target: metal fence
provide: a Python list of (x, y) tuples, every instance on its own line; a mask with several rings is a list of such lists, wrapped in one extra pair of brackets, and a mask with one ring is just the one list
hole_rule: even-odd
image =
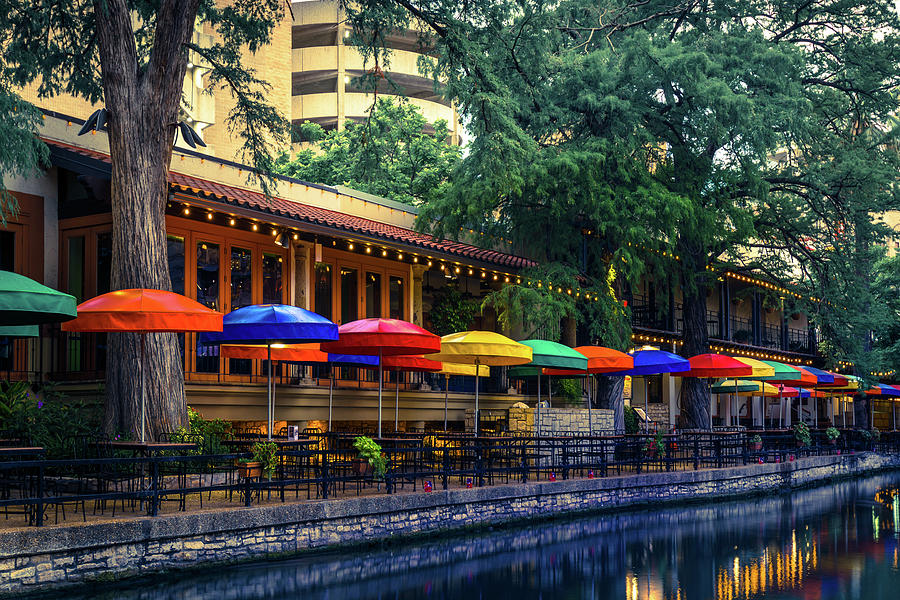
[(377, 478), (353, 447), (354, 434), (312, 434), (305, 445), (279, 451), (276, 471), (271, 478), (242, 472), (237, 460), (251, 456), (246, 452), (208, 454), (201, 443), (194, 454), (163, 453), (133, 457), (105, 454), (70, 460), (0, 459), (0, 517), (36, 526), (68, 519), (86, 520), (97, 515), (157, 515), (164, 506), (182, 510), (212, 502), (248, 506), (261, 501), (298, 501), (377, 493), (487, 486), (510, 483), (601, 477), (652, 472), (741, 466), (761, 462), (784, 462), (808, 456), (875, 450), (888, 453), (900, 453), (900, 432), (884, 433), (878, 441), (867, 440), (863, 431), (846, 430), (834, 444), (819, 430), (812, 432), (812, 444), (799, 446), (790, 431), (760, 432), (761, 445), (754, 444), (749, 431), (686, 431), (665, 435), (615, 435), (544, 437), (475, 437), (464, 434), (418, 434), (398, 433), (379, 441), (388, 465), (385, 475)]

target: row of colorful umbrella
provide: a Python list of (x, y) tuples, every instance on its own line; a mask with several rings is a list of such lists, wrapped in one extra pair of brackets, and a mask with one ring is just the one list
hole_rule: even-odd
[[(379, 368), (378, 425), (381, 436), (383, 369), (399, 371), (426, 371), (475, 376), (475, 424), (477, 434), (479, 391), (478, 380), (489, 366), (528, 365), (512, 375), (538, 377), (539, 401), (541, 375), (585, 376), (593, 374), (644, 377), (646, 412), (647, 376), (668, 373), (681, 377), (730, 378), (713, 386), (713, 393), (807, 398), (833, 392), (858, 391), (856, 379), (809, 367), (795, 367), (777, 362), (704, 354), (686, 359), (658, 349), (643, 349), (628, 354), (597, 346), (570, 347), (540, 339), (517, 342), (491, 331), (458, 332), (441, 338), (413, 324), (393, 319), (365, 319), (339, 326), (319, 315), (290, 305), (253, 305), (223, 315), (183, 296), (158, 290), (139, 289), (113, 291), (80, 304), (75, 320), (74, 298), (14, 273), (0, 271), (0, 327), (18, 326), (6, 335), (36, 335), (36, 324), (64, 321), (64, 331), (133, 332), (141, 334), (141, 440), (145, 439), (145, 416), (143, 346), (147, 332), (203, 332), (201, 343), (222, 345), (224, 357), (268, 359), (267, 415), (269, 436), (274, 422), (274, 386), (271, 366), (276, 360)], [(864, 393), (882, 396), (900, 396), (900, 388), (880, 384)], [(333, 396), (329, 393), (329, 424), (331, 419)], [(398, 399), (395, 399), (395, 427), (398, 420)], [(445, 393), (445, 428), (447, 416), (447, 397)], [(827, 392), (806, 388), (828, 388)]]

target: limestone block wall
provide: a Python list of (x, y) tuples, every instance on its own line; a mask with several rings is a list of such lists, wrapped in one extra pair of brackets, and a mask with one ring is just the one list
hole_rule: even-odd
[[(590, 411), (592, 428), (589, 428), (589, 411), (584, 408), (541, 408), (538, 412), (536, 408), (514, 406), (509, 408), (504, 420), (509, 432), (514, 434), (547, 436), (558, 435), (588, 435), (592, 430), (595, 435), (605, 433), (614, 433), (614, 419), (613, 411), (606, 409), (594, 409)], [(470, 409), (466, 411), (466, 431), (474, 431), (474, 410)], [(486, 419), (486, 415), (482, 411), (482, 424)]]
[(662, 429), (668, 429), (670, 421), (669, 418), (669, 407), (668, 403), (649, 403), (647, 406), (648, 417)]

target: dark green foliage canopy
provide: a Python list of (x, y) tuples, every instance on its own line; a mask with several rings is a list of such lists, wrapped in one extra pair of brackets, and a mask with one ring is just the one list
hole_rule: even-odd
[(429, 124), (419, 108), (406, 101), (397, 102), (390, 98), (380, 98), (364, 122), (348, 121), (344, 129), (325, 132), (318, 124), (308, 122), (299, 126), (301, 141), (315, 143), (317, 148), (304, 148), (292, 158), (282, 153), (275, 166), (279, 173), (307, 181), (331, 185), (343, 184), (355, 189), (409, 204), (434, 203), (445, 194), (450, 175), (459, 162), (461, 154), (459, 147), (451, 144), (447, 121), (442, 120)]
[[(429, 204), (419, 225), (452, 238), (462, 227), (512, 239), (520, 250), (578, 271), (591, 288), (607, 295), (622, 293), (612, 280), (634, 282), (644, 275), (671, 281), (682, 289), (686, 305), (705, 310), (705, 289), (715, 283), (714, 269), (724, 267), (762, 271), (816, 299), (803, 306), (853, 362), (866, 363), (865, 334), (854, 326), (850, 348), (836, 338), (854, 318), (862, 322), (872, 304), (866, 300), (873, 262), (871, 249), (885, 231), (871, 220), (872, 213), (900, 208), (895, 188), (897, 157), (892, 115), (896, 112), (900, 54), (893, 2), (841, 0), (771, 2), (755, 0), (678, 1), (564, 0), (558, 2), (498, 0), (460, 3), (453, 0), (364, 0), (346, 4), (349, 18), (370, 61), (390, 61), (380, 38), (417, 20), (425, 32), (423, 42), (434, 47), (431, 71), (458, 105), (474, 138), (447, 194)], [(703, 352), (708, 347), (705, 325), (685, 333), (685, 352)], [(614, 297), (603, 316), (616, 317)]]

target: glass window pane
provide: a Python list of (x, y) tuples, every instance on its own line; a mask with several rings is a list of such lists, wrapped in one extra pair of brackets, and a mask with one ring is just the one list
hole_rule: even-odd
[(366, 318), (381, 318), (381, 281), (382, 277), (380, 273), (376, 273), (366, 272)]
[(355, 269), (342, 267), (340, 272), (341, 278), (341, 317), (342, 323), (347, 323), (358, 319), (358, 271)]
[[(214, 310), (218, 310), (219, 304), (220, 258), (219, 245), (205, 242), (197, 242), (197, 271), (196, 275), (197, 283), (196, 298), (198, 302)], [(204, 346), (198, 344), (196, 350), (197, 354), (196, 363), (196, 371), (203, 373), (219, 373), (219, 351), (218, 346)]]
[(0, 269), (8, 271), (15, 271), (15, 232), (9, 231), (2, 231), (0, 234)]
[(265, 304), (279, 304), (283, 303), (283, 257), (276, 254), (263, 253), (263, 279), (262, 302)]
[(331, 265), (321, 263), (317, 263), (315, 267), (315, 312), (329, 319), (332, 319), (332, 269)]
[(85, 238), (82, 236), (68, 238), (68, 274), (67, 289), (68, 293), (74, 296), (79, 303), (84, 300), (84, 254)]
[(197, 293), (196, 298), (198, 302), (214, 310), (218, 310), (220, 273), (219, 272), (219, 244), (212, 244), (200, 241), (197, 245)]
[(231, 298), (230, 309), (233, 310), (252, 304), (252, 255), (250, 250), (234, 247), (231, 251)]
[(389, 279), (389, 313), (390, 318), (399, 319), (404, 319), (404, 296), (405, 288), (403, 278), (392, 276)]
[(112, 248), (111, 233), (105, 232), (97, 234), (97, 294), (103, 294), (111, 291), (111, 260)]
[(170, 277), (172, 285), (172, 292), (184, 295), (185, 277), (185, 242), (183, 237), (171, 235), (167, 235), (167, 253)]

